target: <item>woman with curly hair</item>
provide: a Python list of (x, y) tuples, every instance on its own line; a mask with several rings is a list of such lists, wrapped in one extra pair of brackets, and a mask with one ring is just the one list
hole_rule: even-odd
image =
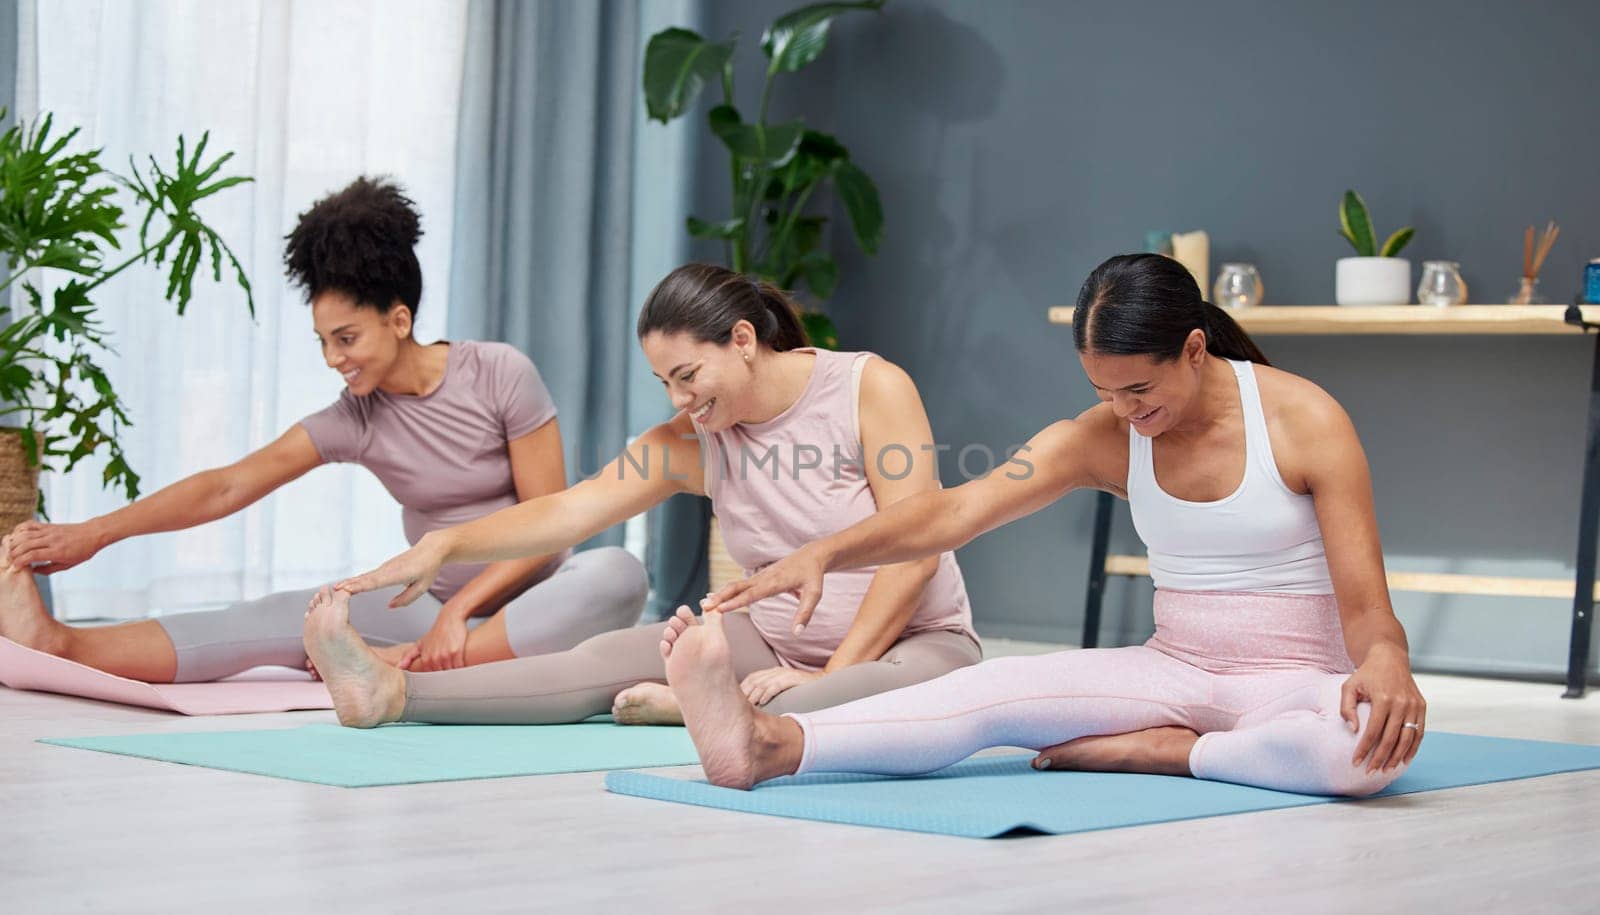
[[(464, 341), (421, 344), (412, 334), (423, 286), (414, 247), (422, 232), (414, 204), (393, 182), (362, 178), (311, 206), (288, 237), (284, 259), (290, 281), (305, 291), (326, 363), (347, 385), (335, 403), (306, 417), (273, 442), (231, 465), (200, 472), (108, 514), (75, 524), (24, 523), (4, 540), (0, 592), (0, 637), (114, 674), (155, 683), (215, 680), (258, 665), (306, 666), (301, 624), (314, 590), (283, 592), (217, 610), (171, 615), (114, 626), (72, 628), (53, 619), (43, 607), (30, 571), (47, 574), (78, 566), (108, 545), (133, 536), (193, 527), (233, 514), (322, 463), (353, 462), (372, 471), (401, 505), (407, 540), (566, 488), (563, 449), (554, 405), (531, 360), (505, 343)], [(504, 562), (448, 565), (426, 593), (403, 608), (389, 605), (395, 591), (367, 593), (350, 604), (353, 624), (394, 666), (415, 670), (436, 670), (563, 650), (599, 633), (633, 625), (639, 616), (647, 589), (643, 566), (621, 548), (600, 548), (576, 554), (563, 550)]]

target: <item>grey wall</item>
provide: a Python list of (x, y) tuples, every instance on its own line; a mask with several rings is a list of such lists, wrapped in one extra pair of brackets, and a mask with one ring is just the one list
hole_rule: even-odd
[[(1045, 325), (1045, 307), (1070, 302), (1086, 272), (1107, 255), (1138, 248), (1146, 229), (1208, 229), (1214, 259), (1255, 261), (1274, 304), (1330, 304), (1334, 260), (1347, 253), (1336, 233), (1336, 199), (1347, 186), (1365, 194), (1381, 231), (1415, 224), (1410, 259), (1458, 259), (1478, 301), (1505, 299), (1520, 269), (1522, 226), (1555, 217), (1564, 227), (1545, 274), (1557, 301), (1577, 290), (1583, 260), (1600, 254), (1600, 181), (1596, 174), (1599, 5), (1581, 2), (1279, 4), (1244, 0), (1050, 3), (895, 2), (881, 15), (841, 19), (826, 57), (777, 100), (838, 134), (881, 187), (889, 227), (881, 254), (869, 260), (836, 234), (844, 281), (832, 306), (848, 348), (871, 348), (905, 365), (919, 382), (941, 441), (1005, 446), (1094, 403), (1063, 329)], [(1263, 345), (1278, 364), (1324, 384), (1353, 414), (1371, 457), (1385, 548), (1393, 568), (1557, 576), (1572, 568), (1584, 405), (1592, 345), (1578, 338), (1266, 338)], [(1079, 629), (1093, 497), (1080, 494), (982, 539), (960, 552), (982, 630), (992, 634), (1074, 640)], [(1422, 666), (1553, 674), (1564, 664), (1568, 603), (1550, 600), (1473, 599), (1394, 594)], [(1141, 639), (1149, 629), (1147, 582), (1113, 583), (1107, 617), (1121, 642)], [(709, 29), (740, 27), (750, 52), (763, 24), (795, 3), (714, 3)], [(723, 162), (706, 155), (697, 200), (715, 200)], [(1115, 549), (1137, 550), (1125, 512), (1119, 509)]]

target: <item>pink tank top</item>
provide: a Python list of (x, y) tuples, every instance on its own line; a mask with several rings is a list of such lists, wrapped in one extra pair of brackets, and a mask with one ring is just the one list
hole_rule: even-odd
[[(843, 353), (808, 349), (816, 356), (809, 382), (798, 400), (780, 415), (764, 423), (740, 423), (723, 432), (709, 433), (697, 426), (704, 454), (706, 487), (729, 554), (749, 575), (811, 542), (842, 530), (876, 513), (877, 506), (863, 467), (858, 405), (861, 373), (872, 353)], [(750, 607), (751, 619), (785, 666), (813, 670), (822, 668), (845, 636), (874, 576), (875, 567), (832, 572), (825, 577), (824, 596), (801, 636), (791, 633), (799, 598), (789, 593), (765, 599)], [(944, 629), (966, 633), (976, 640), (963, 577), (952, 553), (943, 553), (935, 576), (928, 582), (904, 634)], [(899, 456), (888, 454), (883, 465), (892, 473), (905, 465)]]

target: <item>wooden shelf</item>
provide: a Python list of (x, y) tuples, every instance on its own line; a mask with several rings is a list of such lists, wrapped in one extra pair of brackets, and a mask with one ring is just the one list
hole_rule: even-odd
[[(1426, 593), (1518, 597), (1534, 597), (1572, 600), (1575, 592), (1573, 579), (1555, 579), (1500, 577), (1443, 573), (1391, 572), (1386, 573), (1390, 590)], [(1108, 555), (1105, 564), (1106, 574), (1135, 577), (1149, 576), (1147, 557), (1131, 555)], [(1600, 586), (1596, 586), (1597, 599), (1600, 599)]]
[[(1261, 306), (1228, 312), (1250, 333), (1264, 335), (1376, 335), (1395, 334), (1468, 335), (1517, 335), (1578, 334), (1580, 329), (1563, 321), (1566, 305), (1468, 305), (1444, 307), (1410, 305), (1398, 306)], [(1073, 307), (1049, 308), (1050, 323), (1071, 324)], [(1600, 323), (1600, 305), (1581, 306), (1585, 321)]]

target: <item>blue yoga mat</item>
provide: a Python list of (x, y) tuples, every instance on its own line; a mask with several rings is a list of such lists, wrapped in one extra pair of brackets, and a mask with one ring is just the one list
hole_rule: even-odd
[[(634, 772), (609, 772), (606, 788), (616, 793), (716, 808), (804, 819), (987, 839), (1017, 831), (1059, 834), (1334, 802), (1335, 799), (1188, 778), (1110, 773), (1038, 772), (1028, 766), (1033, 754), (973, 759), (925, 776), (902, 778), (856, 775), (819, 774), (775, 779), (747, 792), (717, 787), (705, 783)], [(1483, 737), (1432, 732), (1407, 771), (1379, 796), (1390, 796), (1574, 771), (1600, 768), (1600, 746)]]
[(313, 725), (291, 729), (173, 733), (41, 740), (50, 744), (342, 787), (358, 787), (692, 764), (699, 760), (684, 728), (664, 727), (626, 727), (593, 720), (581, 724), (528, 726), (450, 726), (404, 725), (361, 730), (329, 725)]

